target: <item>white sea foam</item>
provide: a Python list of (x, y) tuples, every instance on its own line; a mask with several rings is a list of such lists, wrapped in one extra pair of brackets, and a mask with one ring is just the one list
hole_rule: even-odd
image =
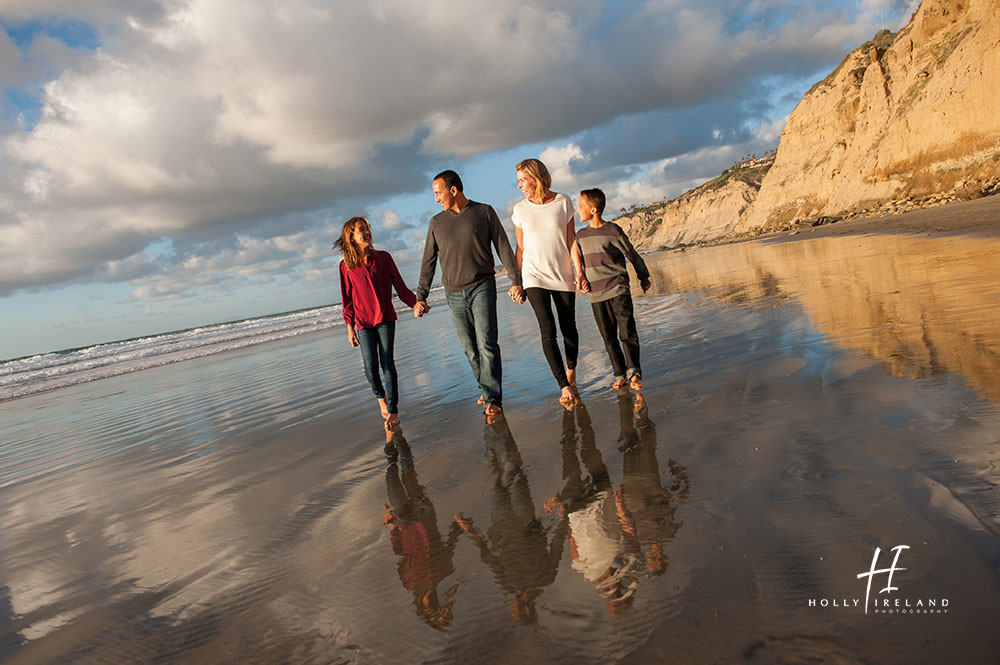
[[(42, 354), (3, 362), (0, 366), (0, 400), (5, 400), (183, 361), (329, 329), (344, 325), (341, 305), (336, 305), (232, 322), (223, 323), (128, 340), (106, 343), (72, 350)], [(432, 304), (444, 302), (442, 287), (435, 287), (429, 299)], [(407, 307), (397, 302), (397, 311), (408, 311)]]

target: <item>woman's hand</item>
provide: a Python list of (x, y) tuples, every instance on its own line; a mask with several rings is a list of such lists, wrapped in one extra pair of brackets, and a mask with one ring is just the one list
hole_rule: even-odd
[(584, 275), (580, 274), (577, 278), (577, 288), (583, 293), (590, 293), (591, 289), (589, 281)]
[(349, 340), (352, 347), (356, 347), (359, 346), (359, 342), (356, 331), (353, 327), (349, 327), (348, 332)]

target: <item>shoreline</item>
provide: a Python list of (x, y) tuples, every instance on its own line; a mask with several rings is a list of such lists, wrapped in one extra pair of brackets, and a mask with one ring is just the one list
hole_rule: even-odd
[(757, 241), (770, 242), (783, 242), (840, 235), (866, 235), (874, 233), (937, 236), (965, 235), (990, 238), (1000, 237), (1000, 195), (995, 194), (974, 199), (944, 203), (894, 214), (878, 214), (826, 222), (812, 226), (805, 226), (775, 231), (764, 231), (754, 234), (735, 234), (691, 245), (645, 250), (643, 255), (689, 251), (700, 248)]

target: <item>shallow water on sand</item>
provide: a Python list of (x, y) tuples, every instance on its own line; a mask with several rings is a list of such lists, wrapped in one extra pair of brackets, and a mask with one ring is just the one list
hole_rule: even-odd
[[(396, 332), (404, 424), (387, 445), (357, 355), (339, 335), (319, 334), (0, 403), (0, 660), (6, 663), (549, 663), (553, 662), (826, 663), (996, 662), (1000, 654), (1000, 489), (1000, 244), (984, 240), (869, 236), (723, 246), (649, 257), (656, 291), (636, 299), (646, 385), (641, 398), (607, 389), (608, 362), (585, 300), (579, 301), (581, 407), (567, 413), (558, 406), (529, 308), (500, 303), (507, 417), (488, 424), (473, 402), (475, 387), (443, 306), (423, 319), (402, 318)], [(859, 573), (892, 565), (893, 548), (903, 544), (894, 574), (876, 573), (869, 593)]]

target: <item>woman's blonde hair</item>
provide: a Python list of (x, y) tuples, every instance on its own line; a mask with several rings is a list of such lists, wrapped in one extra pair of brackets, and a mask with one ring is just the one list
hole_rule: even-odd
[(551, 190), (551, 176), (547, 168), (539, 159), (529, 158), (518, 163), (515, 168), (516, 172), (523, 172), (534, 179), (536, 183), (534, 194), (536, 198), (544, 198)]
[(351, 218), (344, 223), (340, 237), (335, 242), (333, 247), (341, 251), (344, 263), (348, 269), (353, 269), (360, 265), (362, 258), (361, 251), (353, 240), (353, 233), (357, 223), (363, 223), (370, 228), (370, 224), (366, 218), (362, 216), (356, 216)]

